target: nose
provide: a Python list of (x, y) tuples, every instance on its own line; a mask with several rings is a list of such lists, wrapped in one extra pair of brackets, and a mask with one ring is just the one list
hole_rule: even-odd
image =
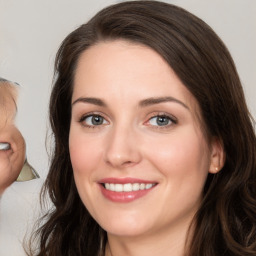
[(105, 151), (105, 162), (115, 168), (121, 169), (127, 167), (133, 166), (137, 164), (141, 161), (141, 155), (140, 148), (138, 142), (138, 136), (135, 131), (130, 128), (116, 127), (108, 134), (106, 146)]

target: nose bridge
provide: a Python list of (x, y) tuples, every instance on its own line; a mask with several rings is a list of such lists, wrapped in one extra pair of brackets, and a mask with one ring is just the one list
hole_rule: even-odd
[(106, 161), (113, 166), (121, 168), (122, 167), (135, 164), (140, 161), (140, 153), (138, 145), (136, 142), (137, 134), (136, 129), (133, 128), (132, 125), (127, 124), (127, 122), (121, 122), (114, 125), (110, 133), (109, 134), (108, 141), (105, 154)]

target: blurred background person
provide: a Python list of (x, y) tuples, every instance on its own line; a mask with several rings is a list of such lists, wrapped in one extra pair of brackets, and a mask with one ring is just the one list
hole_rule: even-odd
[(17, 89), (14, 84), (0, 77), (0, 194), (12, 183), (16, 180), (21, 170), (25, 160), (25, 142), (23, 137), (20, 132), (16, 127), (14, 123), (15, 118), (17, 110), (16, 102), (17, 98)]
[(41, 187), (41, 180), (36, 172), (28, 163), (26, 159), (26, 150), (25, 141), (21, 133), (15, 124), (15, 119), (17, 112), (17, 104), (18, 88), (17, 84), (0, 77), (0, 193), (1, 197), (0, 208), (0, 255), (23, 255), (23, 239), (29, 227), (29, 223), (33, 223), (33, 217), (36, 212), (39, 191)]

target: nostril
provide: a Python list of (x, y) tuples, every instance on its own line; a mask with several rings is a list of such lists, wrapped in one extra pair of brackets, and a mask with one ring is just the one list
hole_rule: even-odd
[(126, 165), (127, 166), (133, 164), (133, 162), (131, 161), (124, 161), (122, 165)]

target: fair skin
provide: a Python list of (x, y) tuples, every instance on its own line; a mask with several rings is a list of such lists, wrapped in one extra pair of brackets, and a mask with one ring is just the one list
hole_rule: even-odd
[[(17, 109), (16, 108), (16, 92), (15, 88), (11, 85), (6, 85), (6, 82), (0, 84), (0, 138), (0, 142), (3, 148), (0, 151), (0, 196), (6, 188), (16, 180), (21, 170), (25, 160), (25, 142), (21, 134), (15, 125), (14, 121)], [(9, 143), (10, 147), (6, 149), (3, 149), (5, 144)]]
[(209, 172), (217, 172), (223, 164), (223, 151), (216, 139), (211, 142), (206, 140), (196, 113), (198, 109), (197, 102), (168, 65), (157, 53), (148, 47), (118, 40), (98, 43), (87, 50), (80, 57), (75, 75), (74, 88), (72, 99), (72, 113), (69, 142), (70, 153), (76, 185), (81, 199), (93, 217), (108, 234), (108, 241), (106, 255), (148, 256), (153, 255), (163, 255), (183, 256), (186, 234), (192, 219), (199, 206), (205, 181)]

